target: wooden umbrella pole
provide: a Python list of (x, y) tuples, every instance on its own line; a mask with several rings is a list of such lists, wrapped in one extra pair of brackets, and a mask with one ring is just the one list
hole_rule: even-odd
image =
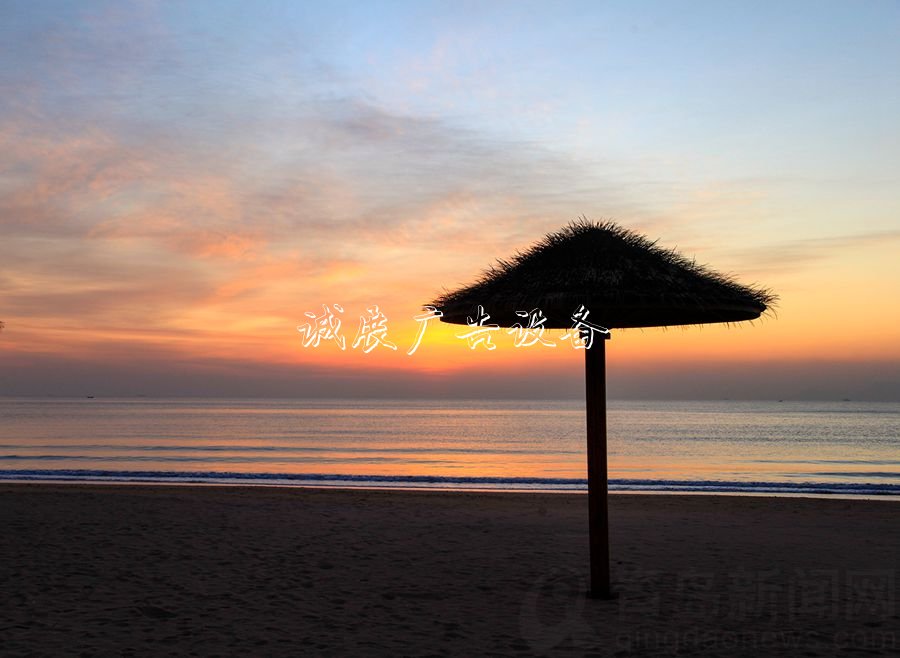
[(585, 349), (586, 415), (587, 427), (587, 452), (589, 503), (590, 571), (590, 596), (594, 598), (612, 598), (610, 583), (608, 530), (608, 507), (606, 399), (605, 348), (607, 335), (596, 335), (590, 349)]

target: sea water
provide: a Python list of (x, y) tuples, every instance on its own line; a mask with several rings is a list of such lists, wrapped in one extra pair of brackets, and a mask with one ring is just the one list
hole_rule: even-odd
[[(584, 401), (460, 400), (336, 400), (0, 398), (0, 480), (209, 483), (526, 490), (586, 490)], [(611, 490), (823, 494), (900, 496), (900, 403), (708, 401), (685, 402), (609, 401), (608, 408), (609, 485)]]

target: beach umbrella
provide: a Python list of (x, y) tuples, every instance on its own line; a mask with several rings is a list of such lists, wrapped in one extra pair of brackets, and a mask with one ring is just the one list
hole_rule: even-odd
[(590, 594), (598, 598), (611, 597), (608, 546), (605, 345), (610, 329), (739, 322), (758, 318), (774, 302), (775, 296), (765, 289), (740, 285), (729, 277), (712, 271), (632, 231), (610, 222), (592, 222), (583, 218), (545, 237), (528, 249), (491, 267), (472, 285), (446, 293), (429, 305), (441, 312), (441, 321), (473, 327), (492, 325), (504, 327), (563, 329), (578, 333), (576, 345), (585, 349), (585, 364), (590, 556)]

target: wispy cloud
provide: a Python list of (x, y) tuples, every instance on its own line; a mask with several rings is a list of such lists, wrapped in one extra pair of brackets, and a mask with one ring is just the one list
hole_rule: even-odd
[(817, 262), (839, 255), (851, 253), (900, 241), (900, 230), (886, 230), (846, 234), (839, 236), (823, 237), (774, 243), (733, 250), (729, 253), (744, 271), (759, 273), (786, 273), (804, 269)]
[[(281, 304), (318, 304), (337, 281), (396, 287), (416, 269), (425, 301), (438, 286), (456, 284), (490, 262), (603, 200), (620, 209), (630, 204), (627, 194), (584, 163), (530, 142), (504, 139), (457, 125), (451, 120), (401, 115), (378, 107), (347, 90), (338, 96), (323, 96), (315, 85), (309, 93), (278, 96), (279, 89), (255, 88), (235, 99), (231, 87), (210, 87), (203, 99), (194, 98), (196, 112), (170, 122), (171, 108), (157, 116), (125, 112), (106, 94), (91, 94), (104, 62), (91, 56), (64, 81), (73, 97), (69, 116), (61, 121), (52, 111), (53, 89), (43, 89), (35, 112), (8, 110), (0, 116), (0, 143), (6, 156), (0, 164), (0, 221), (7, 239), (4, 265), (14, 273), (3, 280), (4, 300), (15, 316), (33, 318), (44, 308), (48, 319), (77, 313), (81, 322), (120, 326), (129, 319), (155, 324), (192, 309), (268, 299), (268, 308)], [(44, 59), (86, 46), (80, 31), (68, 43), (43, 52)], [(190, 77), (190, 63), (178, 59), (169, 75)], [(109, 26), (102, 21), (84, 28), (91, 34)], [(368, 297), (394, 294), (368, 290)], [(150, 75), (138, 66), (136, 76)]]

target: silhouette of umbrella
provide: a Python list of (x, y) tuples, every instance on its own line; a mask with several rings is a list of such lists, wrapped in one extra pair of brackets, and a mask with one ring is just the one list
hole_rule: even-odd
[(479, 305), (490, 316), (487, 322), (501, 327), (528, 326), (529, 311), (540, 310), (542, 315), (530, 315), (535, 328), (576, 330), (583, 338), (585, 365), (591, 581), (591, 596), (611, 598), (609, 567), (607, 488), (605, 341), (609, 336), (607, 329), (737, 322), (758, 318), (777, 298), (768, 290), (743, 286), (647, 239), (643, 236), (610, 222), (594, 223), (583, 218), (547, 236), (527, 250), (492, 266), (475, 284), (445, 294), (430, 305), (440, 311), (444, 322), (473, 325), (487, 320), (477, 315)]

